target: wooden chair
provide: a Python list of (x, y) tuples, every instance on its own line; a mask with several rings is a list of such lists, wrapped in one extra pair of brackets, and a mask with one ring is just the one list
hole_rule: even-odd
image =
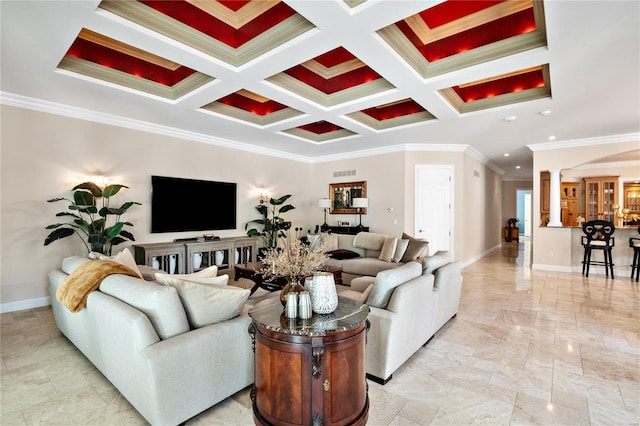
[[(629, 247), (633, 248), (634, 254), (632, 263), (631, 268), (631, 278), (633, 278), (635, 272), (635, 281), (639, 281), (640, 271), (640, 238), (635, 238), (631, 237), (629, 240)], [(638, 232), (640, 235), (640, 225), (638, 228)]]
[[(590, 264), (605, 266), (605, 271), (607, 278), (611, 272), (611, 278), (614, 279), (612, 251), (616, 240), (612, 236), (615, 230), (614, 224), (608, 221), (600, 220), (593, 220), (584, 223), (582, 226), (584, 234), (582, 237), (582, 244), (584, 248), (583, 264), (582, 273), (588, 278)], [(604, 256), (604, 261), (597, 261), (591, 260), (591, 250), (603, 250)]]

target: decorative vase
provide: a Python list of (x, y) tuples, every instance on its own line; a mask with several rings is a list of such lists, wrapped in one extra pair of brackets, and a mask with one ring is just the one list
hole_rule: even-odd
[(292, 277), (287, 277), (287, 283), (282, 289), (280, 293), (280, 300), (283, 306), (287, 305), (286, 304), (286, 295), (291, 292), (299, 293), (305, 290), (303, 286), (300, 283), (298, 278)]
[(337, 291), (335, 285), (333, 273), (327, 272), (319, 272), (314, 274), (313, 282), (311, 285), (311, 299), (313, 312), (320, 314), (328, 314), (334, 312), (337, 307), (338, 303)]
[(160, 262), (158, 257), (152, 257), (152, 268), (160, 270)]
[(193, 269), (199, 269), (202, 263), (202, 253), (194, 253), (193, 256)]
[(240, 248), (236, 248), (235, 251), (235, 264), (239, 264), (240, 260)]
[(176, 255), (170, 255), (169, 258), (169, 273), (171, 274), (175, 274), (176, 270)]
[(215, 260), (215, 264), (218, 265), (218, 266), (222, 264), (224, 260), (224, 252), (220, 250), (217, 251), (216, 250), (214, 256)]

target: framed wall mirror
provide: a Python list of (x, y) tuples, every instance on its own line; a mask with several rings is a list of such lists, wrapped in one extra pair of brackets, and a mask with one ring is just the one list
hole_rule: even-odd
[[(330, 214), (355, 214), (359, 213), (357, 208), (353, 207), (353, 198), (366, 198), (367, 196), (366, 181), (356, 182), (334, 183), (329, 185), (329, 190), (331, 203)], [(362, 214), (366, 214), (367, 208), (362, 208)]]

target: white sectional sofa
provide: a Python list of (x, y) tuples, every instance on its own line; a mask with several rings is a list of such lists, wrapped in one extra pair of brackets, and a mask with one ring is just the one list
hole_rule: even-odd
[(55, 299), (57, 290), (65, 278), (88, 259), (74, 256), (63, 261), (62, 270), (51, 271), (49, 275), (52, 306), (57, 327), (102, 373), (151, 425), (175, 425), (180, 424), (253, 383), (253, 355), (251, 339), (247, 330), (251, 321), (246, 312), (225, 321), (193, 329), (175, 288), (120, 274), (111, 275), (103, 279), (99, 289), (90, 293), (85, 308), (75, 314)]
[(418, 262), (411, 262), (380, 272), (374, 277), (363, 276), (352, 280), (350, 288), (340, 294), (358, 299), (358, 293), (369, 293), (365, 300), (370, 307), (369, 319), (370, 323), (366, 349), (366, 371), (369, 378), (379, 383), (385, 384), (392, 378), (392, 374), (418, 350), (430, 340), (438, 330), (457, 314), (462, 286), (461, 263), (452, 261), (448, 252), (441, 251)]
[[(349, 285), (353, 279), (362, 276), (374, 277), (381, 271), (397, 268), (410, 261), (420, 260), (428, 255), (428, 242), (413, 238), (405, 234), (398, 238), (386, 234), (367, 232), (361, 232), (356, 235), (338, 234), (323, 234), (317, 235), (325, 245), (325, 250), (332, 256), (325, 264), (341, 268), (343, 284)], [(310, 237), (311, 244), (315, 244), (312, 235)]]

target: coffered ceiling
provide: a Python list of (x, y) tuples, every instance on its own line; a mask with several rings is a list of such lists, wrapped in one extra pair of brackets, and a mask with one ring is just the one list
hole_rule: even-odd
[(232, 147), (313, 162), (392, 150), (468, 150), (504, 173), (505, 179), (531, 178), (532, 156), (526, 145), (547, 142), (553, 135), (558, 142), (634, 133), (640, 130), (639, 2), (496, 0), (479, 1), (305, 0), (214, 1), (208, 0), (132, 1), (4, 1), (0, 3), (2, 18), (2, 102), (29, 105), (50, 101), (100, 119), (110, 117), (124, 125), (138, 126)]

